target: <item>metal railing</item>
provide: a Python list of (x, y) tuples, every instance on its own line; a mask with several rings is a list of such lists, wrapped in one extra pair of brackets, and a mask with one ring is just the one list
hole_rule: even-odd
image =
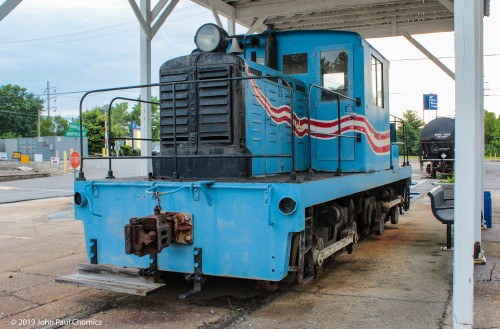
[[(110, 101), (108, 109), (108, 115), (107, 119), (108, 123), (108, 130), (107, 147), (110, 152), (112, 143), (111, 142), (115, 140), (128, 140), (131, 138), (114, 138), (112, 135), (111, 120), (113, 103), (117, 100), (123, 100), (136, 102), (141, 103), (160, 105), (158, 102), (147, 101), (143, 100), (124, 97), (115, 97)], [(114, 178), (112, 168), (112, 160), (109, 156), (108, 169), (108, 174), (106, 178), (109, 179)], [(149, 138), (134, 138), (133, 133), (132, 134), (132, 140), (159, 141), (154, 139)], [(133, 141), (132, 144), (133, 146)]]
[(402, 125), (403, 133), (403, 141), (402, 143), (404, 147), (403, 154), (403, 162), (402, 166), (408, 166), (410, 165), (409, 160), (409, 153), (407, 135), (407, 129), (405, 121), (403, 119), (393, 115), (389, 115), (393, 118), (393, 122), (396, 126), (396, 130), (398, 129), (397, 125), (400, 124)]
[[(293, 131), (295, 123), (294, 122), (293, 102), (294, 98), (293, 93), (293, 85), (281, 76), (272, 76), (268, 75), (264, 76), (240, 77), (183, 81), (146, 84), (120, 87), (97, 89), (86, 92), (82, 97), (79, 104), (80, 124), (80, 136), (83, 132), (83, 102), (88, 95), (107, 92), (123, 90), (157, 87), (172, 86), (173, 98), (173, 121), (174, 143), (174, 155), (164, 156), (125, 156), (119, 157), (111, 156), (95, 158), (93, 157), (82, 157), (77, 180), (85, 180), (85, 176), (83, 171), (84, 165), (84, 160), (103, 159), (111, 160), (122, 159), (174, 159), (174, 177), (178, 170), (178, 158), (273, 158), (290, 158), (291, 162), (290, 181), (296, 181), (297, 177), (295, 169), (295, 135)], [(290, 106), (289, 113), (292, 130), (291, 137), (291, 154), (271, 155), (238, 154), (226, 155), (220, 154), (200, 155), (178, 155), (177, 150), (176, 111), (176, 100), (175, 96), (176, 90), (176, 86), (182, 84), (196, 84), (210, 82), (218, 82), (256, 80), (270, 79), (270, 78), (281, 79), (288, 89), (290, 94)], [(80, 142), (80, 151), (83, 156), (83, 140), (81, 137)], [(111, 164), (109, 164), (108, 178), (113, 178), (111, 170)], [(124, 98), (116, 97), (111, 101), (111, 105), (114, 100)], [(111, 127), (108, 120), (109, 130)], [(143, 140), (153, 140), (151, 139), (140, 139)], [(138, 101), (136, 98), (132, 100)]]
[(311, 137), (312, 133), (311, 128), (311, 111), (310, 107), (311, 95), (312, 89), (315, 88), (328, 93), (335, 95), (337, 104), (337, 115), (338, 119), (337, 134), (331, 134), (331, 136), (337, 137), (338, 146), (337, 169), (336, 175), (340, 176), (342, 174), (341, 163), (341, 138), (356, 138), (356, 136), (345, 136), (341, 134), (341, 107), (340, 102), (341, 98), (349, 100), (354, 101), (356, 106), (357, 107), (361, 106), (361, 97), (352, 98), (345, 95), (341, 93), (327, 89), (321, 86), (312, 83), (309, 87), (308, 92), (306, 97), (307, 107), (308, 131), (308, 179), (312, 178), (313, 173), (312, 168), (312, 156)]

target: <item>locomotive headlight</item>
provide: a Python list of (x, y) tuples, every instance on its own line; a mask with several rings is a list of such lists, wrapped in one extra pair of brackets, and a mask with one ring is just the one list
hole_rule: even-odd
[(199, 49), (204, 52), (211, 52), (215, 51), (220, 52), (224, 52), (228, 45), (229, 40), (227, 32), (221, 28), (214, 24), (209, 23), (204, 25), (200, 27), (196, 33), (195, 38), (195, 43), (198, 48)]
[(278, 206), (279, 210), (285, 215), (290, 215), (294, 213), (297, 207), (297, 203), (293, 198), (289, 197), (284, 197), (279, 201)]

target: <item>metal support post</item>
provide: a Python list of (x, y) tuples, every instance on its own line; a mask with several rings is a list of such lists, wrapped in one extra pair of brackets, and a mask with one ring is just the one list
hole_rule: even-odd
[(428, 50), (421, 44), (410, 35), (408, 33), (404, 33), (404, 37), (426, 56), (435, 64), (442, 70), (451, 78), (455, 81), (455, 73), (451, 70), (436, 57)]
[(483, 88), (483, 67), (482, 33), (483, 1), (455, 0), (454, 5), (455, 47), (456, 57), (455, 61), (456, 73), (455, 96), (456, 111), (455, 130), (460, 133), (456, 134), (455, 191), (455, 221), (454, 230), (455, 244), (453, 273), (453, 308), (452, 321), (454, 329), (465, 328), (472, 328), (473, 322), (473, 302), (474, 280), (473, 273), (474, 233), (475, 227), (480, 219), (481, 203), (481, 183), (483, 176), (481, 159), (482, 155), (481, 142), (482, 127), (481, 116), (484, 93)]
[[(141, 28), (140, 35), (140, 84), (151, 84), (151, 40), (148, 34)], [(147, 103), (141, 103), (141, 138), (147, 139), (151, 139), (152, 135), (151, 122), (151, 104)], [(150, 18), (151, 0), (140, 0), (140, 8), (141, 14), (148, 28), (152, 27)], [(149, 156), (152, 150), (151, 141), (142, 140), (141, 143), (141, 156)], [(152, 164), (151, 159), (145, 159), (142, 165), (141, 171), (141, 175), (147, 176), (149, 172), (152, 172)], [(141, 88), (141, 100), (150, 101), (151, 99), (151, 88), (147, 87), (148, 88)]]
[(0, 7), (0, 21), (8, 15), (16, 6), (20, 4), (22, 0), (6, 0)]

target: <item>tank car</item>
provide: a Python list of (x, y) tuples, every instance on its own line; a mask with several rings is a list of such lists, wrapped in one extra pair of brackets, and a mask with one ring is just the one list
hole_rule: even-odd
[(436, 178), (438, 172), (444, 174), (451, 174), (454, 169), (454, 138), (455, 124), (454, 119), (446, 117), (440, 117), (429, 122), (422, 130), (420, 144), (420, 162), (422, 170), (425, 163), (425, 170), (432, 178)]
[(153, 158), (151, 175), (142, 179), (112, 179), (86, 180), (82, 164), (74, 185), (75, 217), (83, 222), (89, 264), (81, 264), (79, 273), (59, 278), (57, 281), (143, 295), (146, 295), (164, 285), (158, 280), (163, 272), (179, 272), (193, 282), (193, 289), (179, 296), (185, 298), (199, 291), (206, 277), (219, 276), (256, 280), (257, 286), (273, 289), (283, 283), (295, 282), (306, 283), (318, 274), (329, 257), (343, 251), (352, 252), (360, 235), (383, 234), (386, 223), (397, 224), (402, 210), (408, 210), (411, 169), (407, 161), (400, 166), (398, 144), (394, 139), (396, 124), (390, 124), (388, 97), (388, 61), (356, 33), (340, 31), (266, 31), (261, 34), (229, 37), (225, 31), (212, 23), (199, 28), (195, 38), (197, 49), (188, 55), (166, 61), (159, 70), (159, 76), (161, 153)]

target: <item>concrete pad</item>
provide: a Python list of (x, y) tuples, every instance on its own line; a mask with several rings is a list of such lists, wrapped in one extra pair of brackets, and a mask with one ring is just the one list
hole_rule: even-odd
[(84, 246), (83, 241), (81, 247), (82, 251), (74, 254), (64, 255), (58, 258), (48, 260), (42, 263), (39, 263), (23, 267), (21, 270), (24, 273), (35, 273), (41, 275), (49, 276), (53, 279), (60, 276), (76, 273), (78, 268), (78, 264), (83, 263), (87, 263), (87, 256), (84, 250)]
[(402, 216), (398, 225), (387, 224), (384, 236), (370, 236), (361, 241), (351, 255), (344, 253), (331, 260), (317, 279), (307, 285), (295, 285), (289, 291), (232, 326), (236, 328), (252, 327), (259, 328), (437, 328), (442, 321), (451, 295), (451, 261), (452, 253), (439, 250), (445, 241), (446, 227), (427, 214), (431, 211), (426, 204), (426, 200), (422, 198), (416, 201), (411, 211)]
[(73, 295), (77, 295), (85, 289), (76, 286), (68, 285), (63, 285), (56, 283), (52, 277), (50, 281), (38, 284), (35, 286), (13, 292), (12, 295), (20, 298), (24, 300), (28, 300), (36, 304), (42, 305), (59, 300), (65, 297)]
[(397, 329), (406, 328), (437, 328), (441, 314), (439, 310), (443, 308), (444, 303), (428, 301), (406, 301), (381, 298), (365, 297), (357, 297), (331, 294), (318, 294), (290, 292), (281, 296), (261, 309), (253, 313), (242, 321), (234, 324), (231, 328), (353, 328), (393, 328)]
[(20, 297), (1, 295), (0, 293), (0, 327), (7, 328), (10, 323), (9, 321), (2, 321), (3, 318), (7, 318), (11, 315), (17, 314), (26, 310), (28, 310), (38, 306), (38, 305), (29, 301), (18, 298)]
[[(104, 309), (113, 303), (117, 296), (118, 295), (99, 292), (91, 291), (82, 288), (76, 295), (60, 299), (56, 301), (30, 308), (24, 311), (21, 308), (11, 315), (0, 320), (0, 328), (10, 328), (10, 321), (22, 319), (34, 319), (38, 322), (52, 321), (58, 319), (63, 319), (72, 314), (78, 314), (76, 315), (95, 310)], [(38, 328), (46, 326), (44, 325), (35, 325), (22, 326), (25, 328)]]
[(53, 278), (47, 276), (34, 274), (24, 273), (19, 271), (17, 272), (4, 272), (0, 273), (0, 291), (4, 293), (13, 293), (13, 292), (34, 287), (47, 282), (53, 281)]
[(132, 302), (128, 300), (124, 303), (119, 303), (115, 309), (96, 314), (88, 318), (88, 320), (101, 321), (104, 326), (120, 328), (181, 328), (186, 329), (193, 328), (198, 328), (210, 323), (214, 323), (224, 318), (231, 310), (218, 307), (209, 307), (211, 308), (193, 306), (184, 301), (175, 301), (175, 307), (165, 307), (165, 305), (157, 303), (151, 299), (147, 299), (140, 302)]

